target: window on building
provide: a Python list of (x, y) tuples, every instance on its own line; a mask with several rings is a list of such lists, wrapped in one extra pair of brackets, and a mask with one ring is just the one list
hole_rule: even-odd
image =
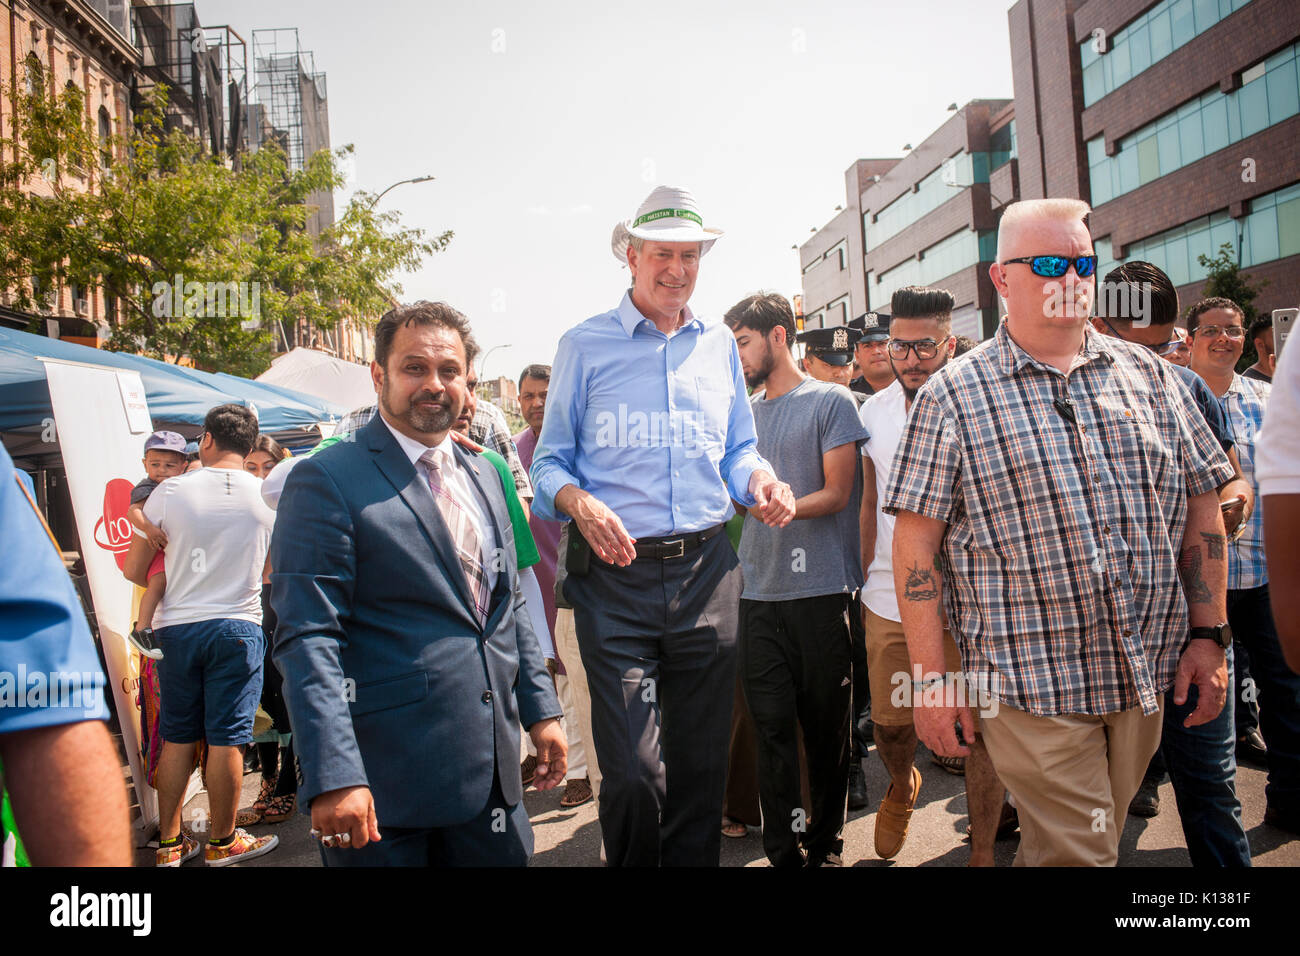
[(35, 54), (30, 54), (25, 58), (24, 85), (25, 91), (29, 96), (36, 94), (44, 89), (44, 70)]
[(1242, 87), (1225, 95), (1214, 88), (1121, 139), (1116, 156), (1105, 156), (1104, 137), (1097, 137), (1087, 143), (1092, 205), (1098, 206), (1300, 113), (1300, 44), (1293, 44), (1244, 73)]
[(100, 162), (101, 170), (107, 170), (112, 162), (111, 144), (112, 130), (111, 116), (105, 106), (101, 106), (98, 111), (98, 136), (100, 147)]
[[(1206, 279), (1207, 271), (1199, 262), (1199, 255), (1214, 257), (1225, 243), (1239, 249), (1242, 267), (1249, 267), (1300, 254), (1300, 182), (1293, 185), (1251, 200), (1250, 213), (1239, 220), (1232, 219), (1225, 210), (1132, 243), (1127, 247), (1124, 261), (1137, 260), (1149, 261), (1167, 273), (1175, 285), (1185, 285)], [(1113, 258), (1111, 238), (1103, 237), (1093, 244), (1099, 260), (1097, 274), (1102, 277), (1121, 263)]]
[(950, 157), (919, 181), (915, 192), (907, 192), (876, 213), (864, 213), (864, 232), (867, 250), (874, 249), (949, 200), (961, 189), (982, 182), (987, 182), (990, 170), (1009, 158), (1008, 151), (971, 153), (961, 152)]
[(1109, 52), (1097, 53), (1092, 35), (1085, 37), (1079, 48), (1084, 90), (1084, 106), (1091, 105), (1244, 6), (1250, 0), (1162, 0), (1108, 38)]
[(868, 296), (872, 308), (886, 308), (895, 290), (910, 285), (929, 285), (982, 262), (992, 262), (996, 257), (996, 232), (991, 230), (978, 233), (971, 230), (962, 230), (923, 250), (921, 259), (911, 258), (888, 270), (877, 275), (874, 282), (868, 282)]
[(1014, 135), (1015, 137), (1014, 119), (997, 130), (991, 133), (989, 141), (988, 166), (990, 170), (998, 168), (1015, 156)]

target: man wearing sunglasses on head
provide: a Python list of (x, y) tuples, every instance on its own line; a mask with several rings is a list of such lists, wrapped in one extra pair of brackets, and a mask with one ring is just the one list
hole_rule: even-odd
[(1180, 707), (1195, 684), (1198, 699), (1187, 724), (1208, 723), (1222, 710), (1227, 691), (1224, 529), (1216, 489), (1233, 471), (1187, 392), (1177, 392), (1168, 362), (1098, 334), (1088, 323), (1094, 296), (1096, 261), (1082, 200), (1052, 199), (1013, 203), (1003, 212), (991, 278), (1006, 306), (1006, 317), (990, 342), (933, 374), (916, 396), (893, 467), (882, 510), (896, 516), (893, 553), (897, 598), (911, 661), (924, 675), (945, 674), (942, 607), (962, 655), (966, 700), (936, 691), (927, 675), (914, 685), (913, 720), (921, 740), (939, 756), (969, 756), (976, 736), (969, 687), (980, 696), (980, 731), (998, 776), (1014, 798), (1022, 834), (1017, 864), (1115, 866), (1127, 808), (1159, 743), (1164, 692), (1172, 685)]
[[(1300, 676), (1290, 670), (1285, 661), (1272, 613), (1263, 537), (1263, 515), (1257, 507), (1247, 520), (1245, 530), (1228, 545), (1227, 617), (1237, 638), (1249, 655), (1251, 674), (1258, 686), (1260, 729), (1267, 744), (1266, 761), (1268, 766), (1265, 823), (1300, 835)], [(1245, 476), (1256, 492), (1255, 449), (1272, 385), (1240, 376), (1234, 369), (1242, 354), (1246, 335), (1244, 311), (1231, 299), (1216, 297), (1200, 300), (1189, 309), (1187, 321), (1192, 347), (1192, 369), (1202, 376), (1221, 402)]]
[[(1237, 738), (1234, 694), (1230, 694), (1221, 713), (1211, 722), (1188, 728), (1181, 723), (1187, 709), (1175, 706), (1172, 691), (1166, 693), (1162, 741), (1128, 810), (1131, 815), (1150, 818), (1160, 813), (1158, 787), (1168, 770), (1174, 789), (1187, 847), (1194, 866), (1251, 866), (1251, 854), (1241, 818), (1241, 808), (1235, 786)], [(1169, 359), (1174, 344), (1182, 344), (1174, 335), (1178, 308), (1178, 294), (1167, 274), (1149, 262), (1130, 260), (1107, 274), (1097, 295), (1097, 314), (1092, 321), (1096, 329)], [(1197, 406), (1234, 467), (1235, 476), (1218, 490), (1227, 535), (1231, 535), (1241, 526), (1254, 503), (1255, 494), (1241, 472), (1230, 431), (1216, 396), (1195, 371), (1174, 365), (1175, 378), (1189, 390)], [(1231, 646), (1225, 654), (1236, 687), (1241, 687)]]

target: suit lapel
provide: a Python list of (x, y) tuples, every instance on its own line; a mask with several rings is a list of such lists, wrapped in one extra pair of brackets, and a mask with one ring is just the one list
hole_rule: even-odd
[(377, 413), (375, 418), (367, 428), (370, 447), (375, 454), (375, 463), (412, 511), (429, 540), (435, 557), (443, 571), (443, 575), (454, 587), (467, 617), (477, 625), (477, 618), (464, 571), (461, 567), (454, 542), (423, 475), (411, 462)]
[[(502, 555), (504, 540), (501, 531), (501, 522), (509, 520), (508, 512), (502, 515), (495, 503), (497, 498), (487, 492), (491, 486), (501, 487), (501, 478), (492, 464), (483, 455), (471, 454), (458, 445), (454, 445), (458, 461), (465, 466), (481, 503), (492, 527), (484, 532), (492, 535), (493, 555)], [(486, 635), (491, 633), (500, 617), (506, 600), (513, 594), (507, 561), (497, 560), (497, 582), (490, 596), (487, 619), (484, 628)], [(504, 502), (504, 488), (500, 499)]]

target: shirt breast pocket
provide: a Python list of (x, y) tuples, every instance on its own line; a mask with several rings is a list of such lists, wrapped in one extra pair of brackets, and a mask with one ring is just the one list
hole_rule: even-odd
[(697, 377), (695, 381), (697, 433), (701, 441), (709, 445), (724, 446), (732, 399), (731, 388), (725, 383), (709, 378)]
[(1122, 473), (1130, 482), (1143, 487), (1152, 487), (1166, 481), (1178, 469), (1178, 454), (1172, 439), (1174, 433), (1171, 410), (1144, 399), (1139, 398), (1128, 402), (1100, 402), (1098, 407), (1096, 447), (1088, 450), (1104, 458), (1114, 472)]

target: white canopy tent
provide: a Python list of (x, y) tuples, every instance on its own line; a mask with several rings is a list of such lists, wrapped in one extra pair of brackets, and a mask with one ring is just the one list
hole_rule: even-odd
[(301, 347), (297, 347), (273, 360), (272, 367), (257, 377), (257, 381), (295, 390), (327, 400), (351, 410), (375, 404), (376, 397), (369, 366), (344, 361), (321, 351)]

